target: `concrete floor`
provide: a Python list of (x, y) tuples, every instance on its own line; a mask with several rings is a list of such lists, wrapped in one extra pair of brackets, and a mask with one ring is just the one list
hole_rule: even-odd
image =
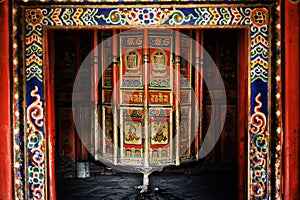
[(83, 179), (73, 178), (63, 179), (57, 180), (57, 199), (60, 200), (137, 200), (169, 200), (167, 199), (174, 200), (192, 200), (196, 199), (203, 200), (225, 200), (236, 199), (236, 172), (233, 170), (214, 170), (214, 166), (208, 169), (211, 170), (199, 170), (196, 174), (194, 169), (188, 173), (186, 169), (183, 171), (169, 170), (165, 170), (162, 172), (155, 172), (150, 175), (150, 184), (152, 188), (157, 187), (159, 191), (151, 191), (145, 194), (140, 194), (136, 187), (142, 183), (142, 174), (124, 173), (120, 172), (115, 174), (108, 173), (100, 175), (95, 174), (88, 178)]

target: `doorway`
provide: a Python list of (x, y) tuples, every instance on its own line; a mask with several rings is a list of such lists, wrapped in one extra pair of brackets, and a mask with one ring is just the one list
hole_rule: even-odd
[[(197, 167), (192, 167), (204, 162), (206, 163), (205, 171), (215, 171), (224, 173), (229, 170), (235, 174), (236, 184), (243, 188), (244, 180), (244, 174), (245, 156), (241, 158), (245, 151), (244, 143), (245, 135), (239, 135), (244, 128), (246, 110), (242, 111), (241, 107), (247, 103), (247, 95), (244, 94), (247, 87), (247, 81), (246, 70), (241, 67), (247, 65), (247, 53), (244, 36), (242, 30), (203, 30), (202, 34), (204, 47), (215, 62), (224, 82), (227, 99), (227, 109), (225, 109), (224, 102), (220, 99), (215, 109), (215, 117), (211, 118), (211, 95), (218, 95), (218, 87), (208, 93), (204, 83), (201, 95), (203, 102), (203, 122), (201, 128), (203, 134), (200, 140), (204, 137), (210, 120), (219, 121), (218, 116), (225, 115), (225, 124), (220, 138), (216, 146), (208, 156), (193, 164), (180, 168), (187, 172), (192, 169), (192, 173), (197, 173)], [(76, 162), (85, 161), (97, 166), (97, 145), (87, 149), (78, 136), (77, 131), (87, 132), (85, 141), (91, 144), (97, 144), (95, 137), (88, 137), (92, 129), (76, 130), (73, 120), (72, 105), (72, 89), (77, 71), (85, 58), (94, 47), (95, 35), (93, 30), (56, 30), (51, 32), (50, 43), (55, 45), (49, 45), (50, 66), (54, 75), (56, 144), (56, 163), (55, 170), (57, 177), (76, 178)], [(152, 150), (151, 154), (154, 162), (166, 160), (171, 163), (176, 163), (175, 147), (170, 145), (166, 151), (158, 151), (167, 145), (176, 127), (176, 123), (171, 123), (176, 115), (173, 109), (174, 99), (171, 99), (175, 89), (172, 85), (174, 81), (163, 66), (171, 66), (175, 61), (174, 46), (170, 45), (161, 51), (150, 47), (150, 59), (158, 65), (150, 68), (148, 93), (153, 102), (153, 111), (161, 106), (159, 95), (162, 95), (162, 103), (170, 104), (164, 107), (165, 111), (169, 110), (172, 115), (163, 120), (148, 119), (149, 123), (153, 123), (153, 128), (150, 145)], [(129, 85), (130, 80), (125, 78), (131, 76), (125, 73), (137, 74), (142, 61), (143, 49), (139, 51), (132, 51), (127, 47), (121, 47), (122, 39), (128, 40), (136, 35), (130, 35), (119, 38), (118, 43), (124, 57), (117, 55), (121, 64), (119, 74), (123, 78), (121, 84), (125, 88), (120, 99), (124, 104), (123, 114), (127, 106), (139, 109), (139, 99), (145, 95), (145, 89), (142, 85), (133, 91)], [(144, 141), (135, 133), (135, 138), (129, 137), (130, 128), (144, 122), (140, 118), (131, 119), (126, 122), (126, 116), (121, 116), (120, 132), (124, 140), (118, 145), (123, 145), (124, 153), (119, 154), (126, 160), (144, 160), (143, 147)], [(105, 75), (98, 87), (100, 121), (105, 122), (100, 125), (105, 128), (113, 126), (111, 114), (105, 115), (109, 109), (109, 104), (112, 98), (111, 88), (109, 84), (113, 77), (110, 67), (114, 65), (107, 64), (106, 72), (102, 71)], [(103, 148), (109, 158), (113, 159), (113, 144), (109, 141), (99, 139), (98, 147)], [(182, 142), (180, 151), (184, 153), (180, 160), (196, 158), (192, 147), (185, 146), (186, 143)], [(103, 44), (107, 51), (101, 51), (99, 58), (104, 62), (112, 63), (113, 54), (106, 53), (112, 51), (112, 46)], [(97, 44), (113, 35), (113, 30), (99, 30), (97, 34)], [(195, 87), (194, 70), (182, 67), (181, 73), (184, 77), (188, 77), (192, 86)], [(173, 35), (166, 32), (161, 36), (150, 32), (148, 40), (160, 38), (169, 39), (171, 44), (176, 42)], [(204, 66), (205, 81), (222, 81), (214, 79), (214, 72), (210, 66)], [(79, 118), (89, 118), (87, 108), (82, 104), (80, 112), (77, 112)], [(195, 52), (191, 52), (192, 47), (186, 47), (182, 46), (181, 51), (191, 57), (195, 56)], [(196, 30), (180, 30), (191, 38), (195, 38)], [(171, 80), (163, 90), (160, 84), (161, 80)], [(190, 63), (182, 59), (179, 65), (187, 67)], [(162, 136), (158, 135), (154, 126), (161, 127)], [(109, 137), (113, 138), (113, 131), (108, 128), (106, 132)], [(185, 104), (186, 108), (193, 108), (192, 101)], [(167, 169), (174, 173), (179, 167), (171, 167)], [(90, 71), (86, 71), (86, 76), (91, 76), (94, 72)], [(159, 77), (162, 72), (171, 78)], [(181, 89), (181, 99), (185, 96), (182, 92), (188, 90)], [(85, 95), (93, 96), (89, 90)], [(135, 78), (137, 82), (144, 79)], [(127, 147), (134, 150), (126, 151)], [(64, 173), (70, 168), (69, 174)], [(153, 81), (151, 86), (151, 72)], [(192, 120), (191, 116), (185, 120)], [(81, 127), (90, 127), (88, 124)], [(141, 103), (140, 109), (144, 108)]]

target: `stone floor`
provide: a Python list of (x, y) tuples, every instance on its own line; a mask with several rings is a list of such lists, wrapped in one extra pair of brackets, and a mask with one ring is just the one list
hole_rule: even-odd
[(136, 187), (142, 183), (142, 174), (126, 173), (112, 171), (111, 173), (105, 172), (91, 174), (91, 177), (82, 179), (76, 178), (57, 178), (57, 199), (60, 200), (129, 200), (174, 200), (197, 200), (219, 200), (226, 199), (224, 200), (236, 199), (236, 174), (235, 170), (229, 170), (223, 167), (220, 170), (216, 165), (199, 168), (195, 167), (191, 168), (166, 169), (162, 172), (155, 172), (150, 175), (150, 182), (151, 188), (157, 187), (159, 190), (152, 190), (144, 194), (140, 194)]

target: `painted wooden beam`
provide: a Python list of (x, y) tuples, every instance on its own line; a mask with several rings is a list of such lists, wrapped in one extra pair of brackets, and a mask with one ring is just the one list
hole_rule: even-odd
[[(200, 30), (196, 30), (196, 37), (195, 56), (195, 80), (195, 104), (197, 104), (196, 108), (199, 106), (200, 106), (200, 97), (201, 93), (200, 88), (201, 79), (200, 62), (200, 44), (201, 46), (200, 37)], [(199, 136), (201, 133), (201, 128), (199, 125), (200, 113), (196, 110), (195, 111), (195, 133), (194, 144), (195, 154), (197, 161), (199, 158)]]
[(175, 112), (176, 128), (175, 126), (176, 134), (175, 138), (176, 142), (176, 165), (179, 166), (180, 164), (180, 115), (181, 111), (180, 106), (180, 63), (181, 58), (180, 55), (180, 30), (178, 29), (176, 29), (175, 36), (175, 42), (176, 40), (175, 49), (175, 69), (174, 69), (176, 73), (175, 74), (174, 81), (175, 81), (174, 85), (175, 99)]
[(295, 200), (300, 198), (299, 178), (300, 176), (299, 171), (300, 167), (299, 163), (300, 159), (299, 151), (300, 153), (299, 128), (299, 89), (300, 91), (299, 84), (299, 63), (299, 46), (300, 42), (299, 37), (299, 24), (300, 16), (299, 18), (300, 9), (299, 0), (293, 2), (290, 0), (285, 0), (284, 21), (284, 53), (285, 57), (284, 66), (285, 71), (284, 80), (284, 148), (284, 199)]
[(55, 66), (55, 58), (54, 33), (54, 31), (47, 32), (45, 43), (45, 46), (47, 50), (45, 53), (45, 62), (47, 67), (45, 67), (45, 81), (46, 97), (47, 95), (46, 102), (47, 107), (46, 112), (46, 124), (47, 137), (46, 135), (47, 141), (47, 152), (48, 162), (47, 160), (48, 167), (47, 178), (49, 186), (47, 191), (48, 193), (49, 199), (54, 200), (56, 199), (55, 171), (55, 146), (56, 142), (55, 117), (55, 94), (54, 90), (55, 86), (54, 72)]
[(12, 199), (12, 146), (11, 113), (11, 108), (10, 99), (11, 95), (10, 88), (10, 80), (9, 43), (10, 40), (9, 35), (9, 0), (5, 0), (0, 3), (0, 22), (1, 26), (0, 37), (0, 53), (1, 51), (0, 60), (0, 92), (1, 96), (0, 101), (0, 160), (0, 199), (8, 200)]
[(144, 77), (144, 84), (143, 88), (144, 92), (144, 96), (143, 100), (144, 104), (144, 167), (147, 168), (149, 167), (149, 120), (149, 73), (150, 73), (149, 68), (149, 48), (148, 33), (148, 29), (144, 29), (143, 36), (143, 57)]
[[(113, 110), (113, 139), (114, 147), (113, 156), (114, 160), (113, 161), (114, 165), (117, 165), (118, 159), (118, 134), (118, 121), (117, 116), (118, 116), (117, 112), (118, 102), (118, 96), (117, 92), (113, 92), (113, 96), (112, 98), (114, 99)], [(115, 28), (113, 31), (112, 44), (113, 68), (113, 76), (112, 81), (113, 79), (113, 90), (118, 91), (118, 73), (119, 69), (118, 58), (117, 42), (118, 42), (117, 30)]]
[(238, 83), (237, 87), (238, 91), (238, 124), (237, 129), (238, 127), (237, 138), (238, 143), (237, 150), (237, 183), (238, 183), (237, 187), (237, 195), (238, 199), (250, 199), (247, 193), (250, 189), (250, 187), (247, 191), (247, 184), (250, 180), (246, 180), (247, 176), (247, 171), (248, 171), (247, 167), (249, 160), (247, 156), (248, 149), (245, 148), (248, 140), (248, 135), (247, 137), (248, 129), (248, 122), (247, 124), (249, 110), (248, 91), (248, 74), (247, 69), (249, 68), (248, 63), (248, 52), (247, 50), (249, 45), (248, 40), (248, 30), (241, 30), (239, 33), (239, 45), (238, 49), (239, 53), (238, 62)]

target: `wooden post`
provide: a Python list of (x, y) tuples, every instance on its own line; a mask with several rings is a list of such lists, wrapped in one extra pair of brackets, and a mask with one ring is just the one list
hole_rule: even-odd
[(299, 150), (300, 152), (299, 137), (300, 132), (299, 129), (299, 89), (299, 56), (300, 58), (299, 49), (299, 24), (300, 16), (299, 18), (300, 9), (299, 0), (293, 3), (289, 0), (285, 0), (284, 21), (284, 45), (285, 59), (284, 93), (284, 143), (283, 147), (284, 155), (284, 199), (288, 199), (293, 200), (300, 199), (299, 177), (300, 177), (299, 171), (300, 165), (299, 166), (300, 159)]
[(47, 143), (47, 155), (48, 173), (47, 178), (50, 186), (46, 190), (48, 191), (49, 199), (56, 200), (55, 173), (55, 147), (56, 143), (55, 139), (56, 137), (55, 122), (55, 91), (54, 93), (55, 87), (55, 76), (54, 71), (55, 67), (55, 57), (54, 32), (50, 31), (46, 33), (45, 46), (47, 50), (45, 53), (45, 77), (46, 109), (46, 129), (47, 137), (46, 135)]
[(246, 184), (248, 180), (246, 180), (247, 176), (247, 161), (248, 157), (246, 155), (247, 149), (245, 149), (245, 144), (248, 140), (247, 134), (248, 134), (248, 112), (249, 107), (248, 98), (248, 67), (249, 69), (248, 62), (248, 39), (249, 35), (247, 30), (241, 30), (239, 33), (239, 45), (238, 49), (239, 53), (238, 62), (238, 84), (237, 88), (238, 92), (237, 98), (238, 106), (237, 104), (238, 110), (238, 114), (237, 139), (238, 143), (237, 150), (237, 179), (238, 187), (237, 189), (238, 193), (237, 195), (238, 199), (246, 199), (247, 196), (246, 191)]
[(98, 60), (99, 56), (98, 47), (98, 32), (99, 31), (95, 30), (93, 32), (93, 70), (91, 70), (92, 74), (93, 87), (92, 95), (93, 93), (93, 100), (94, 104), (93, 115), (94, 119), (93, 126), (94, 124), (95, 143), (95, 158), (97, 161), (100, 157), (99, 151), (100, 149), (99, 121), (98, 104), (99, 99), (98, 90), (99, 71), (98, 66)]
[(203, 46), (203, 32), (199, 30), (196, 30), (196, 37), (195, 58), (195, 65), (194, 63), (195, 69), (195, 109), (195, 117), (194, 121), (195, 125), (194, 124), (195, 130), (194, 145), (195, 151), (195, 155), (196, 159), (199, 159), (199, 148), (201, 143), (202, 137), (202, 119), (201, 121), (202, 113), (202, 108), (203, 88), (203, 49), (200, 47)]
[(203, 110), (203, 97), (204, 93), (203, 84), (203, 78), (204, 74), (203, 70), (204, 62), (204, 35), (202, 30), (197, 30), (201, 33), (197, 33), (200, 35), (199, 41), (200, 47), (201, 48), (197, 51), (200, 52), (200, 60), (199, 71), (200, 75), (199, 84), (199, 95), (198, 99), (199, 103), (199, 122), (198, 143), (198, 147), (200, 147), (203, 141), (202, 128)]
[(119, 90), (118, 85), (118, 74), (119, 68), (118, 64), (117, 45), (117, 30), (115, 29), (113, 30), (112, 43), (112, 48), (113, 65), (112, 69), (113, 73), (113, 85), (112, 83), (113, 91), (113, 100), (114, 104), (112, 105), (113, 107), (113, 135), (114, 133), (113, 140), (114, 148), (113, 155), (113, 159), (114, 165), (116, 165), (118, 160), (118, 115), (117, 111), (118, 107), (118, 94)]
[(149, 111), (148, 104), (149, 106), (148, 96), (149, 90), (148, 86), (149, 82), (149, 53), (148, 34), (148, 29), (144, 29), (144, 38), (143, 49), (144, 53), (143, 55), (144, 75), (144, 100), (143, 98), (144, 104), (144, 167), (149, 167)]
[(9, 43), (10, 39), (9, 35), (9, 0), (4, 0), (4, 2), (0, 3), (0, 22), (1, 26), (0, 37), (0, 50), (1, 54), (0, 59), (0, 92), (1, 96), (0, 101), (0, 139), (1, 143), (0, 148), (0, 199), (5, 199), (9, 200), (12, 199), (12, 146), (11, 113), (11, 109), (10, 98), (12, 95), (10, 89), (10, 67), (9, 56), (10, 58), (9, 48), (10, 44)]
[(174, 86), (175, 92), (175, 126), (176, 124), (175, 131), (176, 134), (175, 139), (176, 143), (176, 147), (175, 152), (176, 150), (176, 161), (175, 159), (176, 165), (180, 165), (180, 115), (181, 111), (180, 106), (180, 40), (180, 32), (178, 28), (175, 33), (175, 42), (176, 40), (175, 49), (175, 74), (174, 72), (175, 76), (174, 78), (175, 82)]

